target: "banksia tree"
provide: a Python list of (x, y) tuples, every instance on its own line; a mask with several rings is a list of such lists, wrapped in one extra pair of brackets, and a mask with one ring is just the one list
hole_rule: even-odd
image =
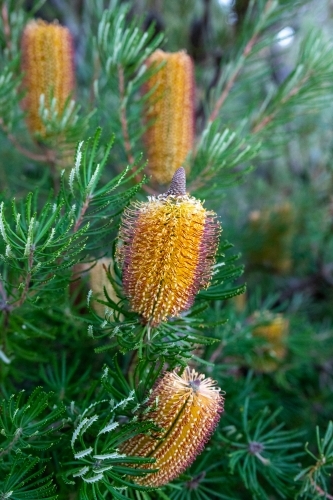
[[(317, 0), (321, 29), (306, 32), (313, 9), (300, 0), (250, 0), (239, 12), (239, 1), (78, 1), (2, 0), (0, 14), (0, 499), (66, 500), (70, 499), (211, 500), (331, 499), (333, 460), (333, 372), (333, 272), (332, 189), (333, 71), (332, 20), (327, 16), (329, 0)], [(58, 19), (73, 32), (74, 46), (67, 27), (32, 19), (35, 14), (44, 19)], [(197, 55), (197, 47), (203, 47), (194, 67), (189, 54)], [(225, 412), (220, 420), (224, 402), (219, 386), (226, 393)], [(74, 103), (74, 54), (77, 77)], [(290, 39), (292, 50), (280, 45)]]
[[(155, 487), (162, 486), (178, 476), (194, 461), (197, 455), (201, 452), (217, 425), (223, 408), (224, 400), (214, 381), (202, 374), (198, 374), (195, 370), (187, 367), (181, 376), (174, 371), (166, 373), (157, 383), (150, 396), (146, 406), (153, 408), (151, 412), (146, 412), (143, 419), (152, 420), (162, 431), (152, 435), (140, 434), (122, 444), (121, 452), (131, 456), (139, 456), (156, 459), (153, 468), (158, 468), (158, 472), (134, 479), (138, 484)], [(142, 467), (148, 469), (153, 466), (148, 464)]]
[(22, 38), (22, 70), (24, 75), (23, 86), (25, 92), (24, 107), (27, 113), (27, 123), (31, 133), (38, 134), (43, 137), (46, 133), (45, 126), (40, 115), (42, 95), (43, 96), (45, 108), (50, 108), (52, 98), (56, 99), (56, 112), (61, 114), (66, 102), (73, 94), (75, 86), (74, 61), (74, 53), (72, 36), (67, 28), (56, 23), (50, 23), (40, 20), (33, 20), (28, 23), (24, 30)]
[(186, 194), (185, 183), (185, 172), (183, 168), (179, 168), (174, 175), (170, 188), (164, 195), (149, 198), (148, 202), (135, 203), (125, 210), (119, 235), (120, 242), (118, 259), (123, 269), (123, 286), (130, 303), (132, 310), (142, 315), (144, 321), (154, 326), (170, 317), (176, 316), (191, 307), (198, 291), (209, 285), (220, 231), (220, 226), (216, 219), (216, 214), (205, 209), (200, 201)]
[(144, 91), (148, 96), (145, 106), (145, 118), (147, 129), (144, 137), (148, 161), (148, 171), (156, 183), (163, 184), (170, 182), (175, 171), (184, 164), (187, 156), (193, 147), (194, 141), (194, 71), (192, 59), (183, 51), (170, 54), (157, 49), (149, 58), (146, 63), (150, 67), (155, 68), (156, 72), (146, 82)]

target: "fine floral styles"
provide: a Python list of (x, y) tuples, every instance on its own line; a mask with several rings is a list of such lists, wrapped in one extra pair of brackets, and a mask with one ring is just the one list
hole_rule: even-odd
[(153, 408), (151, 412), (145, 413), (143, 419), (152, 419), (162, 430), (154, 435), (140, 434), (128, 440), (121, 446), (121, 452), (131, 456), (138, 456), (154, 458), (156, 460), (154, 464), (141, 464), (139, 468), (158, 468), (158, 472), (135, 478), (136, 483), (146, 486), (157, 487), (166, 484), (178, 476), (192, 464), (198, 454), (202, 452), (203, 448), (218, 424), (223, 408), (224, 400), (215, 382), (194, 370), (187, 367), (181, 376), (175, 371), (166, 373), (156, 384), (148, 401), (147, 405)]
[(185, 194), (185, 170), (181, 167), (175, 174), (169, 190), (163, 195), (149, 198), (149, 202), (136, 202), (124, 211), (119, 237), (121, 243), (118, 250), (118, 259), (123, 269), (123, 288), (130, 302), (132, 310), (140, 314), (146, 323), (155, 326), (170, 317), (176, 316), (191, 307), (199, 290), (208, 286), (210, 281), (221, 228), (216, 218), (216, 214), (205, 209), (200, 201)]

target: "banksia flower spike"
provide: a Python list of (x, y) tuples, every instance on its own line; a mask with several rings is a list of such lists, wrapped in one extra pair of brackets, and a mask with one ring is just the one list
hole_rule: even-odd
[(254, 337), (259, 337), (267, 341), (267, 346), (263, 346), (259, 357), (254, 360), (255, 369), (267, 373), (275, 370), (278, 366), (280, 361), (284, 359), (287, 353), (286, 344), (286, 340), (289, 328), (289, 320), (281, 314), (274, 315), (267, 311), (262, 319), (265, 320), (265, 324), (258, 325), (254, 327), (252, 333)]
[(148, 202), (136, 202), (126, 209), (123, 216), (119, 236), (121, 243), (118, 249), (118, 259), (123, 269), (123, 286), (133, 311), (140, 313), (146, 323), (155, 326), (169, 317), (175, 316), (191, 307), (197, 293), (200, 289), (209, 285), (220, 231), (220, 226), (216, 219), (216, 214), (205, 209), (200, 201), (186, 194), (184, 169), (180, 167), (174, 175), (170, 188), (165, 194), (149, 198)]
[(157, 49), (150, 57), (147, 62), (148, 66), (164, 64), (148, 81), (145, 86), (145, 92), (151, 92), (147, 100), (145, 117), (148, 127), (145, 136), (145, 141), (149, 163), (148, 168), (153, 180), (160, 184), (164, 184), (170, 182), (175, 171), (182, 165), (193, 146), (194, 136), (194, 72), (192, 59), (183, 51), (170, 54)]
[(247, 253), (250, 264), (256, 267), (261, 267), (280, 274), (284, 274), (290, 270), (292, 264), (291, 255), (291, 244), (294, 231), (294, 217), (291, 205), (287, 202), (282, 205), (276, 206), (272, 208), (261, 211), (255, 210), (250, 213), (249, 220), (248, 234), (246, 235), (247, 245)]
[(135, 478), (136, 483), (144, 486), (157, 487), (164, 485), (180, 475), (187, 468), (192, 464), (198, 454), (202, 452), (206, 443), (217, 426), (223, 407), (224, 400), (215, 382), (210, 378), (205, 379), (205, 375), (199, 374), (187, 367), (182, 375), (178, 375), (175, 371), (166, 373), (157, 383), (147, 403), (154, 410), (144, 414), (143, 420), (151, 419), (162, 430), (154, 435), (146, 435), (140, 434), (122, 444), (121, 452), (131, 456), (137, 456), (155, 458), (155, 464), (140, 464), (140, 468), (159, 468), (158, 472)]
[(72, 38), (68, 29), (56, 23), (50, 24), (41, 20), (33, 20), (27, 24), (22, 36), (22, 69), (24, 74), (23, 85), (27, 93), (24, 102), (24, 107), (27, 112), (27, 122), (31, 133), (38, 133), (45, 136), (45, 128), (39, 115), (40, 99), (43, 93), (45, 100), (48, 107), (51, 94), (57, 101), (57, 111), (61, 112), (68, 97), (72, 94), (75, 85), (74, 66), (74, 55)]

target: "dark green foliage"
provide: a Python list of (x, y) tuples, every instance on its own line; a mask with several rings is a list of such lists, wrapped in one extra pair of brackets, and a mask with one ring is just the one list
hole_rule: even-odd
[[(332, 499), (333, 436), (333, 315), (333, 210), (332, 206), (333, 96), (332, 22), (328, 0), (313, 2), (285, 0), (242, 0), (223, 6), (217, 0), (185, 2), (104, 2), (100, 0), (71, 2), (30, 2), (3, 0), (0, 9), (0, 343), (0, 499), (98, 500), (105, 498), (144, 500), (224, 500)], [(146, 176), (147, 154), (142, 137), (147, 125), (142, 116), (148, 99), (141, 89), (156, 68), (148, 70), (144, 62), (155, 49), (186, 50), (195, 58), (196, 86), (196, 142), (188, 157), (188, 193), (204, 201), (206, 210), (216, 210), (223, 229), (210, 286), (199, 292), (191, 309), (155, 327), (144, 325), (140, 316), (132, 311), (122, 285), (122, 270), (116, 265), (106, 264), (107, 284), (100, 295), (91, 289), (90, 272), (101, 257), (116, 260), (118, 230), (123, 210), (135, 199), (145, 200), (154, 193)], [(154, 422), (140, 419), (152, 389), (165, 370), (182, 369), (188, 365), (214, 379), (225, 395), (225, 411), (215, 433), (191, 467), (169, 484), (155, 491), (135, 484), (135, 477), (148, 473), (139, 466), (147, 463), (153, 472), (155, 459), (123, 456), (118, 447), (131, 436), (158, 431)], [(74, 32), (78, 89), (59, 114), (54, 97), (48, 109), (42, 101), (40, 111), (48, 139), (29, 135), (24, 119), (20, 43), (23, 26), (33, 16), (59, 20)], [(267, 318), (281, 316), (290, 324), (279, 355), (274, 350), (274, 339), (255, 335), (256, 328), (269, 325)], [(289, 49), (280, 47), (276, 38), (284, 27), (293, 28), (293, 41)], [(287, 203), (291, 210), (289, 218), (281, 215)], [(67, 167), (58, 159), (65, 157)]]

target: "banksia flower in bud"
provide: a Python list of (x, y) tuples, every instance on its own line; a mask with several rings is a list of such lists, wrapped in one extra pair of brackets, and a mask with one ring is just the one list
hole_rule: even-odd
[(40, 100), (42, 93), (48, 106), (51, 94), (57, 101), (57, 111), (61, 112), (67, 99), (72, 93), (75, 85), (73, 47), (72, 37), (68, 29), (56, 23), (50, 24), (41, 20), (33, 20), (27, 24), (22, 36), (22, 56), (24, 77), (23, 82), (24, 87), (27, 92), (24, 102), (24, 107), (27, 112), (27, 122), (31, 133), (38, 133), (45, 136), (45, 128), (39, 115)]
[(157, 49), (150, 57), (147, 62), (148, 66), (157, 66), (166, 63), (147, 81), (145, 91), (150, 93), (146, 105), (145, 119), (148, 123), (148, 128), (145, 135), (145, 142), (147, 150), (149, 172), (157, 183), (164, 184), (170, 182), (175, 171), (182, 165), (193, 146), (194, 136), (194, 72), (192, 59), (183, 51), (170, 54)]
[(122, 243), (118, 249), (118, 258), (123, 270), (123, 286), (133, 311), (141, 314), (145, 322), (155, 326), (169, 317), (176, 316), (181, 312), (187, 310), (193, 303), (195, 296), (200, 289), (209, 285), (221, 226), (216, 220), (216, 214), (205, 209), (200, 201), (185, 194), (185, 170), (181, 167), (175, 174), (169, 190), (163, 195), (156, 197), (150, 197), (148, 202), (136, 202), (126, 209), (123, 216), (119, 236)]
[[(106, 291), (111, 300), (117, 304), (120, 300), (112, 284), (108, 278), (107, 274), (107, 270), (109, 270), (113, 278), (114, 276), (114, 263), (112, 258), (103, 258), (98, 260), (94, 266), (90, 269), (89, 274), (89, 284), (91, 289), (93, 293), (93, 298), (98, 298), (98, 299), (106, 301), (105, 291)], [(94, 300), (92, 302), (92, 306), (96, 312), (99, 316), (104, 317), (105, 311), (106, 306)], [(119, 320), (122, 321), (123, 319), (123, 315), (120, 315)]]
[[(259, 337), (267, 341), (267, 345), (262, 347), (257, 357), (254, 361), (254, 366), (257, 370), (268, 373), (275, 370), (278, 366), (280, 361), (282, 361), (285, 357), (287, 352), (286, 345), (286, 338), (288, 334), (289, 326), (289, 320), (280, 314), (274, 315), (267, 311), (260, 319), (266, 323), (255, 326), (252, 331), (253, 337)], [(258, 317), (255, 313), (254, 318)]]
[(140, 434), (123, 443), (120, 451), (128, 455), (155, 458), (155, 464), (140, 464), (140, 468), (159, 468), (158, 472), (134, 479), (138, 484), (153, 487), (162, 486), (177, 477), (192, 464), (198, 454), (202, 452), (206, 443), (217, 426), (223, 407), (224, 400), (215, 382), (210, 378), (205, 379), (205, 376), (187, 367), (181, 376), (174, 371), (165, 373), (155, 386), (149, 399), (148, 406), (153, 407), (152, 411), (144, 414), (143, 420), (152, 420), (162, 430), (154, 435), (148, 435)]

